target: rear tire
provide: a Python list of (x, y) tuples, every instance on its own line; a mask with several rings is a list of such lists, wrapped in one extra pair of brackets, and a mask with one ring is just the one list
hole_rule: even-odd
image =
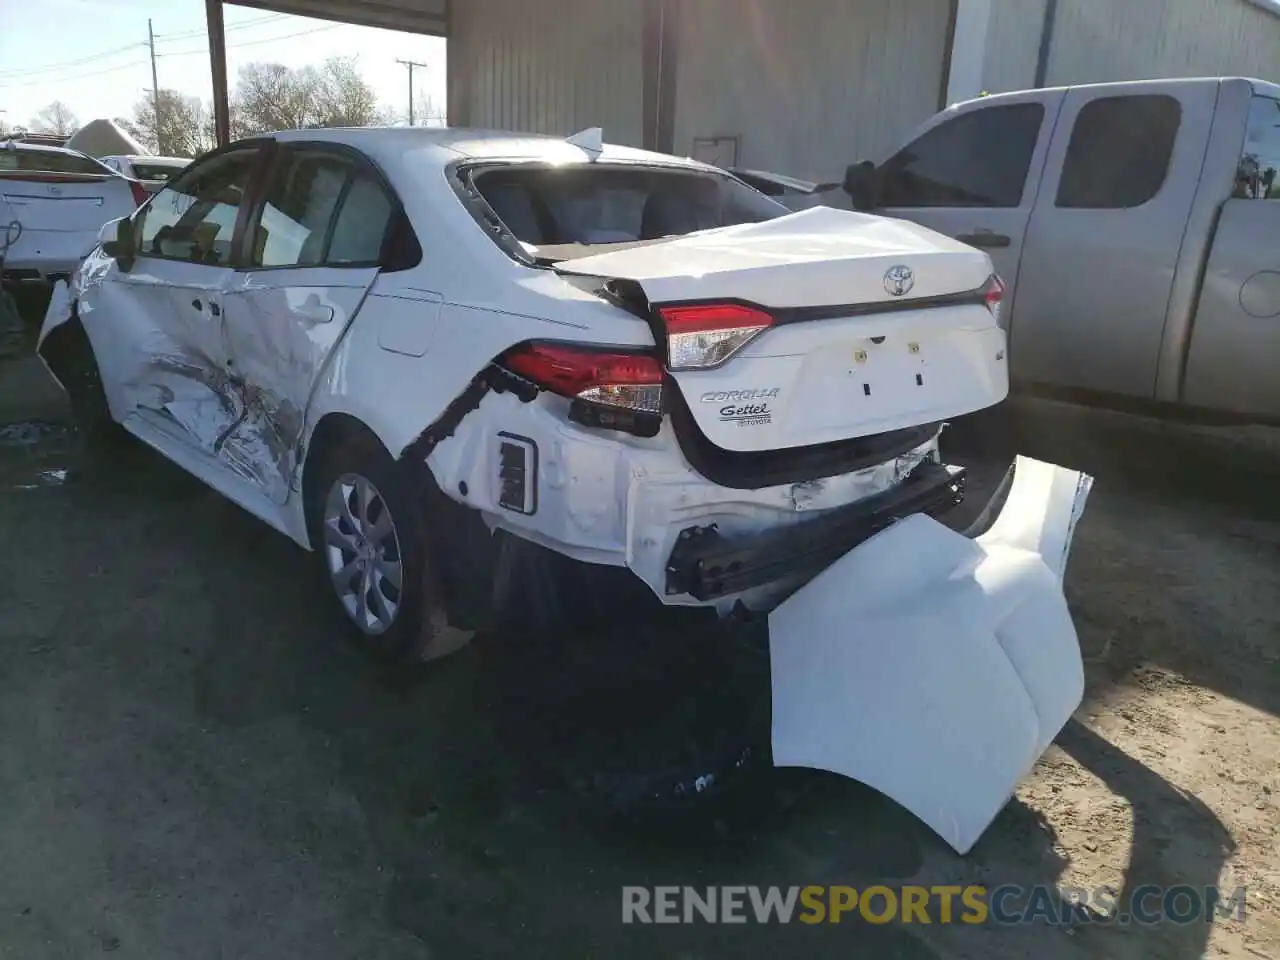
[(322, 453), (316, 484), (309, 485), (308, 526), (316, 560), (317, 575), (341, 616), (349, 623), (351, 640), (376, 658), (387, 661), (422, 661), (438, 659), (464, 646), (474, 634), (448, 624), (439, 579), (426, 544), (431, 529), (423, 506), (424, 496), (414, 491), (403, 470), (373, 438), (357, 435)]

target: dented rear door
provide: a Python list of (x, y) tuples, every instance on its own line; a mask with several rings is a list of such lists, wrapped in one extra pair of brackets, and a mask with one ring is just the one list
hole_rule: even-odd
[(269, 500), (281, 504), (288, 498), (297, 466), (297, 450), (314, 384), (380, 272), (383, 246), (397, 203), (386, 185), (357, 153), (332, 146), (301, 143), (281, 147), (260, 210), (247, 229), (251, 239), (248, 262), (237, 271), (225, 304), (225, 329), (229, 368), (243, 400), (243, 416), (218, 454), (229, 467), (258, 486)]

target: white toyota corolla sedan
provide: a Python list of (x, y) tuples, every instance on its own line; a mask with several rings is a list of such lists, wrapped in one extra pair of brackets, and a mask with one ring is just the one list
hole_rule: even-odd
[(387, 656), (437, 657), (492, 622), (537, 625), (560, 615), (641, 618), (646, 608), (678, 606), (767, 617), (770, 634), (774, 763), (827, 768), (868, 782), (904, 803), (962, 851), (972, 844), (1082, 698), (1080, 651), (1060, 583), (1089, 478), (1058, 467), (1020, 459), (999, 516), (967, 537), (934, 520), (963, 496), (963, 471), (942, 463), (937, 440), (945, 420), (997, 404), (1007, 393), (1006, 336), (998, 322), (1003, 288), (986, 254), (911, 223), (820, 207), (793, 213), (713, 166), (601, 143), (598, 129), (566, 139), (451, 129), (332, 129), (289, 132), (235, 143), (197, 159), (131, 216), (104, 225), (100, 244), (49, 306), (39, 349), (89, 435), (122, 428), (316, 555), (333, 598), (365, 646)]

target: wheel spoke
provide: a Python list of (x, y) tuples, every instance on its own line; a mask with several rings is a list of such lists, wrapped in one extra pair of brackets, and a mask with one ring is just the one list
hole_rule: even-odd
[(358, 588), (358, 584), (353, 587), (353, 581), (360, 572), (358, 559), (353, 557), (339, 570), (332, 575), (333, 582), (340, 594), (351, 592)]
[(358, 497), (358, 489), (354, 486), (349, 490), (343, 488), (340, 492), (340, 518), (354, 531), (361, 530), (361, 524), (356, 514), (352, 509), (351, 500)]
[(356, 548), (353, 536), (343, 531), (338, 520), (325, 520), (324, 529), (325, 541), (327, 545), (337, 548), (347, 554), (355, 553)]
[(384, 501), (380, 499), (378, 516), (369, 531), (369, 539), (378, 542), (394, 531), (391, 515)]
[(370, 594), (374, 615), (384, 628), (389, 627), (394, 619), (394, 611), (388, 600), (381, 591), (378, 585), (375, 581)]
[(361, 572), (356, 584), (356, 619), (359, 626), (363, 629), (367, 629), (369, 618), (369, 607), (370, 579), (366, 572)]
[(402, 567), (400, 562), (380, 557), (376, 562), (376, 572), (395, 588), (397, 592), (402, 591)]
[(372, 485), (361, 476), (356, 482), (357, 516), (360, 531), (367, 536), (372, 526), (370, 519), (370, 506), (375, 495)]

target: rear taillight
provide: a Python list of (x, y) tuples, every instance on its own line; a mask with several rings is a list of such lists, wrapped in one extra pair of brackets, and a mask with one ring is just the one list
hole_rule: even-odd
[(149, 197), (149, 193), (140, 181), (130, 179), (129, 184), (136, 206), (141, 206)]
[(993, 274), (987, 281), (981, 289), (986, 307), (995, 319), (999, 322), (1005, 290), (1005, 286), (999, 276)]
[(668, 365), (672, 371), (708, 369), (721, 365), (774, 323), (773, 317), (760, 309), (740, 304), (720, 303), (659, 307), (659, 313), (664, 323), (667, 335)]
[(657, 359), (649, 354), (600, 350), (560, 344), (535, 344), (519, 346), (503, 356), (502, 366), (544, 389), (575, 401), (579, 409), (570, 412), (573, 418), (588, 425), (633, 430), (635, 414), (655, 418), (654, 424), (646, 424), (643, 433), (651, 435), (661, 414), (663, 371)]

